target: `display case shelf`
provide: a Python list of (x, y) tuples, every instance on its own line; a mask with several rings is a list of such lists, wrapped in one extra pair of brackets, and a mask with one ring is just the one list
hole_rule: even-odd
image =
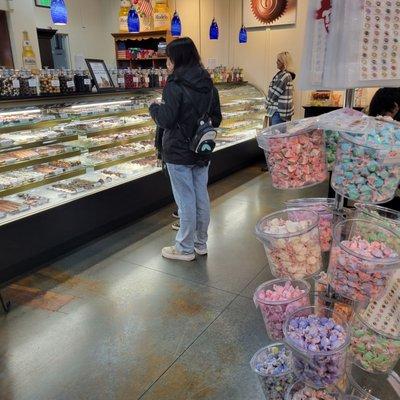
[(129, 124), (117, 127), (105, 129), (96, 130), (96, 131), (81, 132), (81, 135), (84, 135), (89, 138), (101, 135), (121, 132), (132, 129), (147, 127), (154, 126), (154, 122), (152, 120), (148, 120), (148, 121), (141, 122), (133, 124)]
[(146, 135), (141, 135), (134, 137), (130, 139), (120, 140), (116, 140), (105, 144), (99, 145), (95, 145), (91, 146), (89, 143), (86, 147), (89, 153), (106, 149), (122, 145), (124, 145), (150, 139), (152, 138), (152, 134), (144, 134)]
[(11, 146), (6, 146), (0, 147), (0, 151), (5, 151), (3, 150), (12, 151), (22, 149), (36, 148), (37, 147), (54, 144), (61, 143), (72, 142), (78, 139), (78, 135), (76, 134), (72, 134), (74, 135), (61, 136), (57, 138), (52, 139), (48, 139), (30, 142), (15, 144), (9, 145)]
[(97, 163), (92, 166), (95, 171), (117, 165), (125, 162), (130, 161), (136, 160), (154, 155), (155, 155), (155, 150), (149, 150), (151, 151), (147, 151), (141, 152), (124, 157), (121, 157), (113, 160)]

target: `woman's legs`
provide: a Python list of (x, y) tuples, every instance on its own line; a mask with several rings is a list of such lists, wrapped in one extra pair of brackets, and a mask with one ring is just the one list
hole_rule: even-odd
[(171, 164), (167, 164), (174, 196), (176, 204), (178, 205), (180, 221), (180, 228), (177, 234), (175, 247), (178, 252), (184, 254), (194, 254), (194, 241), (196, 226), (196, 197), (193, 179), (192, 166), (179, 165)]
[(196, 229), (194, 239), (194, 246), (198, 254), (206, 254), (207, 252), (208, 229), (210, 221), (210, 202), (207, 188), (208, 182), (208, 174), (209, 166), (203, 167), (194, 166), (192, 170), (194, 187), (196, 200)]

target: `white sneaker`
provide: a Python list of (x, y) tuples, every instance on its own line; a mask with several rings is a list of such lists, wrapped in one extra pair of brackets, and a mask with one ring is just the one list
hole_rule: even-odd
[(208, 250), (207, 247), (203, 249), (199, 249), (195, 247), (194, 249), (195, 253), (201, 256), (207, 255), (208, 254)]
[(187, 261), (192, 261), (196, 258), (194, 253), (190, 254), (185, 254), (178, 252), (174, 245), (170, 247), (164, 247), (162, 250), (162, 255), (164, 258), (176, 260)]

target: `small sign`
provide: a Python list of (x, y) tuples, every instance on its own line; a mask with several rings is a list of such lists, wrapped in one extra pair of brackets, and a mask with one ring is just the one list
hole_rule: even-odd
[(71, 88), (75, 86), (74, 81), (67, 81), (66, 84), (67, 84), (67, 88)]
[(34, 78), (32, 78), (28, 80), (28, 83), (29, 87), (37, 87), (37, 80)]
[(37, 7), (41, 7), (50, 8), (51, 6), (51, 0), (35, 0), (35, 4)]
[(89, 79), (84, 79), (84, 85), (90, 85), (91, 84), (91, 80)]

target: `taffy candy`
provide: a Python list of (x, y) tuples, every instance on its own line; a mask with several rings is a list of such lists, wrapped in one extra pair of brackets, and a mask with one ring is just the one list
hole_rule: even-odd
[(292, 369), (292, 356), (290, 351), (281, 343), (276, 343), (259, 350), (253, 357), (250, 363), (253, 370), (258, 375), (261, 386), (266, 399), (271, 400), (284, 400), (285, 393), (294, 381), (294, 375)]
[(259, 307), (262, 314), (268, 335), (272, 340), (283, 339), (283, 325), (287, 316), (297, 309), (303, 307), (310, 305), (309, 293), (310, 287), (308, 283), (304, 281), (292, 281), (288, 279), (276, 279), (261, 285), (256, 291), (254, 295), (254, 301), (257, 307)]
[(267, 139), (267, 144), (269, 152), (267, 161), (271, 175), (273, 186), (278, 189), (301, 188), (321, 183), (327, 179), (327, 171), (324, 138), (323, 130), (318, 129), (299, 133), (292, 136), (280, 137), (271, 137)]
[[(339, 244), (333, 244), (331, 252), (328, 271), (331, 285), (336, 292), (350, 299), (358, 301), (365, 301), (378, 296), (384, 290), (391, 272), (385, 270), (385, 262), (392, 260), (394, 265), (400, 256), (383, 242), (377, 241), (369, 242), (363, 239), (359, 236), (354, 236), (349, 240), (344, 240)], [(366, 226), (361, 221), (358, 226)]]
[(400, 336), (397, 337), (389, 336), (377, 330), (366, 324), (366, 323), (360, 315), (355, 315), (352, 327), (352, 335), (350, 349), (353, 358), (353, 362), (369, 372), (376, 373), (386, 373), (393, 369), (397, 362), (400, 356)]
[(324, 390), (317, 390), (307, 386), (299, 390), (292, 395), (292, 400), (336, 400), (339, 398), (328, 393)]
[(336, 156), (336, 151), (340, 136), (339, 132), (334, 130), (328, 130), (328, 129), (324, 131), (325, 134), (326, 152), (327, 167), (329, 171), (332, 170), (335, 162)]
[[(299, 221), (295, 221), (288, 219), (277, 218), (271, 219), (265, 222), (262, 227), (263, 236), (258, 236), (264, 244), (272, 274), (277, 277), (289, 277), (297, 279), (317, 273), (321, 269), (322, 263), (321, 249), (319, 241), (318, 220), (317, 214), (311, 211), (303, 210), (304, 213), (309, 213), (308, 215), (315, 218), (314, 220), (308, 219)], [(287, 209), (287, 214), (293, 213), (293, 209)]]
[(346, 357), (346, 348), (348, 344), (348, 333), (343, 325), (339, 323), (334, 319), (323, 316), (312, 314), (305, 316), (295, 316), (302, 311), (298, 309), (286, 323), (285, 328), (285, 339), (292, 350), (295, 370), (297, 376), (307, 384), (317, 388), (321, 388), (329, 386), (339, 381), (345, 371)]
[(362, 135), (341, 133), (336, 156), (336, 162), (333, 170), (331, 182), (332, 187), (340, 194), (350, 199), (363, 202), (378, 203), (385, 202), (391, 200), (394, 196), (400, 180), (400, 129), (395, 125), (386, 123), (384, 128), (381, 125), (379, 130), (370, 130)]

